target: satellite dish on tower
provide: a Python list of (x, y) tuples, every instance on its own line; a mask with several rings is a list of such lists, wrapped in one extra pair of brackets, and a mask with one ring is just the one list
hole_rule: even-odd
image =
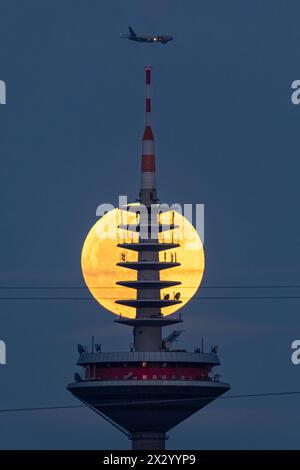
[(165, 341), (164, 344), (164, 348), (168, 350), (170, 350), (172, 347), (172, 342), (170, 341)]
[(78, 352), (80, 355), (85, 353), (86, 351), (86, 349), (83, 345), (79, 344), (78, 343), (77, 348)]

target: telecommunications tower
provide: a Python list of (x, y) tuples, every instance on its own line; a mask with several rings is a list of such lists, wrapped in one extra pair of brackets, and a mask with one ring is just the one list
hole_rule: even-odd
[(179, 260), (159, 257), (161, 252), (167, 253), (179, 247), (180, 243), (172, 237), (167, 240), (158, 236), (165, 231), (175, 231), (177, 227), (174, 223), (166, 226), (160, 221), (159, 212), (154, 220), (150, 210), (151, 206), (160, 207), (157, 196), (154, 139), (151, 120), (151, 67), (147, 66), (145, 70), (146, 78), (146, 124), (142, 142), (141, 180), (139, 198), (139, 203), (148, 209), (146, 218), (137, 219), (136, 225), (119, 225), (120, 229), (138, 232), (138, 237), (131, 243), (119, 241), (118, 249), (137, 253), (136, 261), (130, 261), (125, 258), (118, 263), (119, 267), (130, 269), (136, 273), (136, 279), (115, 282), (119, 286), (129, 288), (128, 292), (135, 293), (130, 299), (115, 300), (116, 304), (135, 309), (136, 314), (134, 318), (121, 317), (116, 320), (117, 323), (133, 328), (133, 342), (127, 352), (103, 352), (99, 346), (88, 352), (86, 347), (79, 345), (79, 358), (77, 364), (84, 369), (82, 374), (74, 373), (75, 381), (66, 387), (78, 399), (114, 425), (129, 437), (135, 450), (157, 450), (164, 449), (168, 431), (230, 389), (230, 385), (220, 381), (220, 376), (212, 372), (214, 367), (220, 365), (216, 347), (207, 352), (200, 347), (191, 352), (175, 348), (175, 342), (182, 331), (176, 329), (165, 337), (162, 333), (164, 327), (173, 326), (182, 322), (181, 316), (163, 316), (164, 309), (181, 303), (180, 295), (162, 295), (162, 289), (176, 287), (180, 293), (180, 279), (165, 280), (161, 279), (162, 270), (171, 270), (181, 265)]

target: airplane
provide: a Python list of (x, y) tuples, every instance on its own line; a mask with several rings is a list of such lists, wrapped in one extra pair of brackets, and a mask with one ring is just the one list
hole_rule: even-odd
[(130, 26), (128, 27), (129, 31), (129, 34), (121, 33), (120, 34), (121, 37), (134, 41), (138, 42), (149, 43), (157, 42), (155, 43), (161, 42), (159, 43), (165, 44), (170, 41), (173, 40), (173, 37), (169, 35), (163, 35), (143, 36), (138, 36)]

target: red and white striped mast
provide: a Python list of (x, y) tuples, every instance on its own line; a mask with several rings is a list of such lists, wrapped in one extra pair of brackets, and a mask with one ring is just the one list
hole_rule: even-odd
[(148, 207), (157, 202), (156, 187), (155, 160), (154, 137), (151, 125), (151, 66), (146, 66), (145, 70), (146, 86), (146, 123), (142, 143), (141, 175), (140, 200), (141, 203)]

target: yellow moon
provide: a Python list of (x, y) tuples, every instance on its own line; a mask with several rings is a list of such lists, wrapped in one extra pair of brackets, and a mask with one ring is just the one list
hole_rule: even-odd
[[(126, 257), (126, 261), (138, 261), (138, 253), (134, 251), (117, 247), (118, 243), (138, 242), (138, 233), (128, 231), (118, 227), (122, 224), (136, 224), (136, 214), (127, 210), (113, 209), (100, 218), (91, 229), (86, 238), (82, 249), (81, 264), (83, 276), (87, 286), (93, 296), (102, 307), (117, 315), (130, 318), (135, 318), (136, 308), (116, 304), (115, 300), (136, 299), (136, 289), (119, 286), (115, 282), (122, 281), (137, 280), (137, 271), (116, 265)], [(180, 281), (181, 285), (161, 290), (161, 299), (166, 294), (170, 294), (171, 299), (175, 293), (180, 292), (182, 303), (162, 309), (162, 314), (166, 316), (171, 314), (181, 308), (191, 299), (198, 289), (203, 276), (205, 262), (203, 246), (198, 234), (192, 224), (178, 212), (168, 211), (160, 214), (160, 223), (165, 224), (174, 223), (177, 228), (159, 234), (159, 241), (179, 243), (179, 248), (159, 252), (159, 261), (178, 261), (180, 266), (160, 271), (160, 280)]]

